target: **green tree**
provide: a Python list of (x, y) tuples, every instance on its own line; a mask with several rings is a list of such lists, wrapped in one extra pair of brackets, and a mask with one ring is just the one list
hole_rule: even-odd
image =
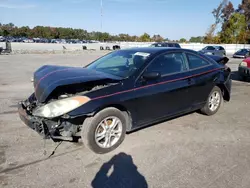
[(179, 42), (184, 43), (188, 42), (187, 41), (185, 38), (181, 38), (179, 41)]
[(204, 39), (204, 37), (199, 36), (197, 37), (191, 37), (189, 41), (189, 42), (196, 43), (202, 43)]
[(83, 29), (79, 29), (58, 27), (36, 26), (34, 28), (30, 28), (27, 26), (17, 27), (12, 23), (6, 24), (0, 23), (0, 35), (7, 36), (23, 37), (36, 38), (60, 39), (71, 39), (90, 40), (111, 41), (143, 41), (147, 42), (153, 40), (159, 41), (163, 41), (164, 39), (159, 35), (154, 35), (152, 39), (149, 37), (151, 36), (146, 33), (139, 37), (137, 36), (131, 36), (127, 34), (122, 33), (117, 35), (112, 35), (107, 32), (101, 32), (95, 31), (89, 32)]
[(13, 34), (13, 36), (22, 37), (30, 37), (31, 32), (30, 34), (31, 31), (29, 27), (28, 26), (24, 26), (20, 28), (18, 28), (17, 27), (16, 32), (17, 33)]
[(245, 34), (244, 34), (246, 30), (247, 26), (246, 22), (245, 17), (243, 14), (237, 13), (233, 13), (235, 14), (232, 14), (228, 21), (228, 23), (227, 28), (224, 29), (222, 33), (226, 36), (228, 36), (223, 38), (223, 42), (228, 43), (236, 43), (243, 42), (245, 38)]
[(144, 34), (140, 36), (140, 41), (143, 42), (149, 42), (150, 40), (150, 35), (146, 33), (144, 33)]

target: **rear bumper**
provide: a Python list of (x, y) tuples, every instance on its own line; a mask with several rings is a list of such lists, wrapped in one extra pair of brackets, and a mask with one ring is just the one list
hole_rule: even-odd
[(231, 73), (230, 73), (224, 83), (225, 90), (226, 90), (224, 94), (224, 98), (226, 101), (230, 101), (231, 97), (231, 92), (232, 84)]
[(238, 70), (239, 75), (247, 77), (250, 77), (250, 68), (246, 67), (239, 67)]
[(233, 55), (233, 58), (245, 58), (245, 55)]

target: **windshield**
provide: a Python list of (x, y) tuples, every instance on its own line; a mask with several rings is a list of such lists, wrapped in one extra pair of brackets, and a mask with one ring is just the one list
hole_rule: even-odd
[(130, 50), (119, 50), (106, 55), (95, 61), (86, 67), (86, 68), (110, 74), (124, 78), (128, 77), (133, 74), (136, 70), (140, 69), (142, 65), (143, 65), (150, 55), (150, 53), (140, 52), (142, 51)]
[(236, 52), (248, 52), (248, 50), (246, 49), (240, 49), (240, 50)]

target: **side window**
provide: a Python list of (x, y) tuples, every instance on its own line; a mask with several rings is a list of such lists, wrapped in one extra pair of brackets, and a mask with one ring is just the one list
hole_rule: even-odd
[(177, 73), (185, 71), (186, 69), (185, 59), (183, 54), (181, 53), (171, 53), (167, 54), (163, 54), (159, 56), (150, 64), (146, 70), (146, 72), (157, 72), (161, 73), (162, 76), (169, 74)]
[(182, 47), (180, 45), (176, 43), (175, 46), (175, 47), (180, 48)]
[(208, 46), (206, 50), (215, 50), (215, 48), (211, 46)]
[(219, 47), (219, 50), (226, 50), (222, 47)]
[(189, 65), (189, 69), (194, 69), (202, 67), (209, 65), (209, 62), (206, 61), (199, 57), (195, 55), (189, 54), (187, 54), (187, 57)]

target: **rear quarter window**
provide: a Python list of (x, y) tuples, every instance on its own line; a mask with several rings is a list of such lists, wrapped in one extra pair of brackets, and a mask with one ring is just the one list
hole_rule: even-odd
[(180, 48), (180, 45), (179, 44), (175, 44), (175, 47)]
[(168, 43), (167, 42), (166, 47), (174, 47), (174, 45), (170, 43)]
[(209, 46), (205, 49), (208, 50), (215, 50), (215, 48), (211, 46)]
[(188, 63), (189, 65), (189, 69), (195, 69), (204, 67), (210, 65), (210, 63), (202, 58), (198, 56), (191, 54), (187, 54)]

